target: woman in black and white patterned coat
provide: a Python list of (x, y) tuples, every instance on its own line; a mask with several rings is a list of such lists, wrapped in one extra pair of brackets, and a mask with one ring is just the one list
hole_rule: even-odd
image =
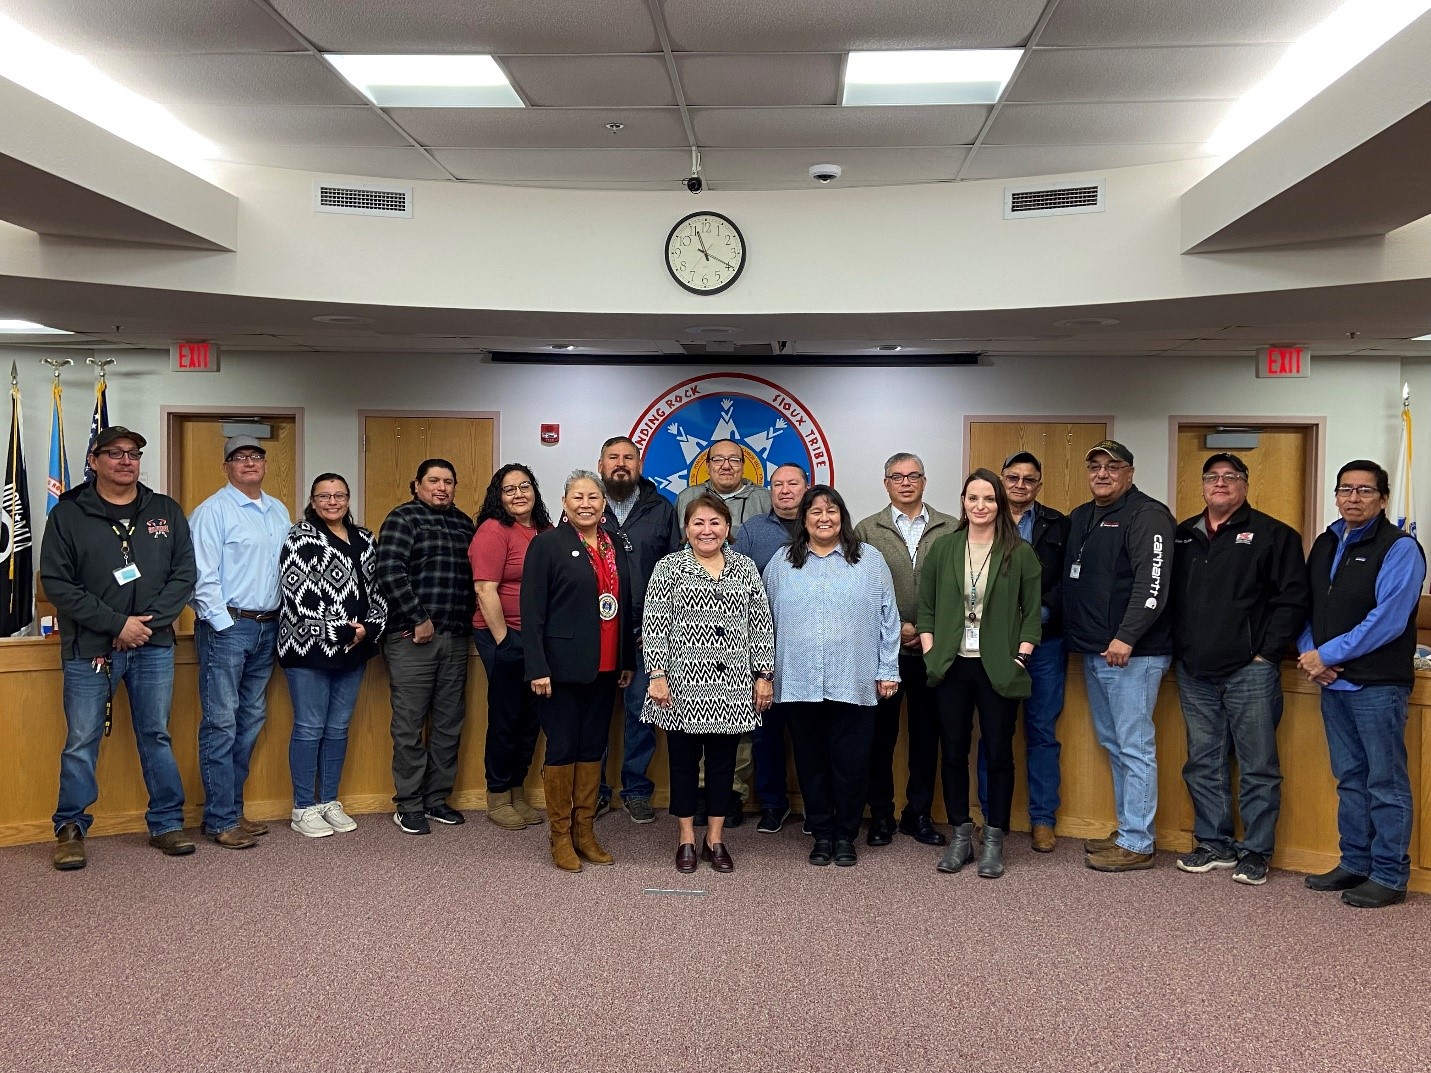
[[(739, 737), (758, 725), (773, 696), (774, 630), (769, 606), (757, 566), (750, 558), (728, 547), (732, 514), (721, 499), (704, 494), (686, 505), (684, 522), (687, 547), (662, 559), (654, 569), (646, 594), (642, 638), (644, 660), (651, 680), (642, 719), (667, 731), (671, 809), (681, 828), (675, 867), (682, 873), (694, 872), (697, 866), (694, 826), (700, 765), (704, 757), (708, 800), (729, 800)], [(718, 872), (731, 872), (735, 865), (722, 839), (724, 818), (712, 811), (701, 855)]]

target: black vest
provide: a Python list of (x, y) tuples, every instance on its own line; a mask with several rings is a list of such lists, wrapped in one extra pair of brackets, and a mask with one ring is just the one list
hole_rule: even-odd
[[(1329, 529), (1317, 538), (1307, 561), (1312, 590), (1311, 622), (1313, 641), (1317, 646), (1354, 628), (1366, 618), (1376, 606), (1376, 582), (1386, 555), (1397, 540), (1411, 537), (1391, 524), (1382, 514), (1367, 533), (1346, 547), (1334, 578), (1330, 573), (1338, 539)], [(1405, 629), (1395, 640), (1345, 664), (1341, 676), (1358, 685), (1412, 685), (1414, 681), (1414, 659), (1416, 643), (1416, 608), (1414, 604)]]

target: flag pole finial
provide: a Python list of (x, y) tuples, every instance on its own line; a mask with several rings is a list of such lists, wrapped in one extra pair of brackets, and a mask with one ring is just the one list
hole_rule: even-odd
[(94, 365), (98, 371), (98, 379), (105, 380), (108, 367), (116, 364), (118, 359), (110, 357), (100, 358), (101, 357), (90, 356), (85, 359), (86, 364)]
[(69, 357), (61, 358), (40, 358), (40, 363), (48, 365), (52, 368), (55, 379), (58, 380), (64, 367), (74, 364), (74, 359)]

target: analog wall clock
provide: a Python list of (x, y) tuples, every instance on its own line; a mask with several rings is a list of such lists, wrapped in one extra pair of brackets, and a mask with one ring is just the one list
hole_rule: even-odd
[(669, 232), (664, 251), (667, 267), (673, 279), (686, 290), (699, 295), (712, 295), (726, 290), (739, 279), (745, 263), (746, 245), (739, 228), (727, 217), (713, 212), (697, 212), (688, 215), (677, 222)]

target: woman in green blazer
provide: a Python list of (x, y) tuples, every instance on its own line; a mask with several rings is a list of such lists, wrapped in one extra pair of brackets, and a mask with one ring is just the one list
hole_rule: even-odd
[(1041, 564), (1033, 549), (1020, 537), (1000, 478), (988, 469), (977, 469), (966, 478), (961, 496), (962, 517), (954, 531), (935, 542), (921, 571), (918, 629), (931, 685), (935, 687), (941, 727), (944, 801), (955, 830), (949, 848), (937, 866), (941, 872), (957, 872), (973, 858), (973, 824), (969, 814), (969, 755), (974, 711), (978, 711), (987, 760), (989, 804), (977, 874), (990, 879), (1003, 875), (1003, 843), (1009, 824), (1014, 782), (1013, 738), (1019, 699), (1028, 698), (1032, 683), (1024, 663), (1041, 638)]

